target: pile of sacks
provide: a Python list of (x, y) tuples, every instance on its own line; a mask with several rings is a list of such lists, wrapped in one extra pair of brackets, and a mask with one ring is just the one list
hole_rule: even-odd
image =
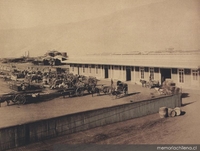
[(161, 107), (160, 109), (159, 107), (159, 114), (161, 118), (170, 117), (180, 116), (182, 112), (180, 108), (179, 107), (173, 108), (175, 109), (165, 107)]
[(168, 95), (173, 94), (177, 94), (181, 92), (181, 90), (178, 86), (177, 88), (176, 85), (172, 80), (165, 80), (162, 84), (161, 88), (160, 88), (157, 90), (161, 93), (159, 94), (164, 94)]

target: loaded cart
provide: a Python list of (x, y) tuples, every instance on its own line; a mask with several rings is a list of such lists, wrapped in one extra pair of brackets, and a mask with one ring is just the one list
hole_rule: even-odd
[(29, 101), (30, 102), (37, 102), (43, 100), (49, 100), (54, 98), (59, 97), (63, 95), (60, 91), (56, 90), (47, 90), (41, 89), (39, 90), (34, 90), (24, 91), (20, 91), (18, 92), (14, 91), (10, 93), (4, 94), (0, 96), (0, 103), (7, 102), (7, 104), (8, 106), (10, 102), (13, 102), (15, 104), (19, 104), (17, 105), (24, 104)]
[(35, 85), (20, 81), (13, 81), (9, 83), (9, 88), (13, 90), (12, 92), (5, 94), (1, 95), (0, 98), (0, 103), (5, 102), (6, 100), (7, 104), (8, 106), (11, 100), (14, 104), (24, 104), (27, 100), (31, 98), (35, 98), (38, 97), (40, 92), (42, 92), (42, 89), (40, 85)]
[(117, 99), (118, 98), (124, 96), (128, 94), (128, 84), (126, 83), (120, 82), (122, 81), (117, 81), (117, 85), (113, 90), (112, 88), (112, 93), (111, 91), (112, 95), (115, 95)]
[(1, 96), (0, 97), (0, 103), (2, 103), (6, 101), (8, 106), (11, 100), (14, 104), (25, 104), (28, 99), (34, 98), (38, 98), (41, 91), (42, 90), (31, 90), (29, 91), (24, 91), (16, 92), (14, 91), (10, 93), (4, 94)]
[(23, 82), (13, 82), (15, 83), (10, 83), (9, 87), (13, 90), (12, 92), (5, 94), (1, 95), (0, 98), (0, 103), (7, 102), (7, 104), (8, 106), (10, 102), (13, 102), (15, 104), (24, 104), (28, 101), (39, 101), (43, 99), (48, 99), (57, 97), (62, 95), (59, 91), (55, 90), (49, 90), (42, 88), (42, 86), (41, 85), (31, 84)]

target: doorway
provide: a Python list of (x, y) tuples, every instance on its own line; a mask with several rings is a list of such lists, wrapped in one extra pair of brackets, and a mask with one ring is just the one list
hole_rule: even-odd
[(165, 68), (167, 69), (160, 69), (161, 75), (161, 82), (162, 84), (165, 80), (166, 79), (171, 79), (171, 69)]
[(131, 81), (131, 69), (130, 68), (126, 68), (126, 81)]
[(108, 67), (106, 67), (104, 68), (105, 72), (105, 78), (108, 78)]
[(78, 68), (78, 76), (80, 74), (80, 70), (79, 66), (77, 66)]

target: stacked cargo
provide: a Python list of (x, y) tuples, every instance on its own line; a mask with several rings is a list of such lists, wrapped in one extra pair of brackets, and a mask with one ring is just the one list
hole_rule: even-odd
[(180, 88), (176, 87), (176, 84), (170, 79), (166, 79), (162, 84), (162, 88), (165, 94), (175, 94), (180, 93)]

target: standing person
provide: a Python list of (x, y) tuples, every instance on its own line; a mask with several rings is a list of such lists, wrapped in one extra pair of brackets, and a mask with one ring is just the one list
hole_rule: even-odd
[(163, 81), (164, 83), (165, 79), (162, 75), (161, 80), (161, 84), (163, 87)]
[(111, 80), (111, 87), (113, 87), (113, 83), (114, 83), (112, 79)]
[(114, 87), (116, 87), (112, 84), (114, 84), (113, 79), (111, 79), (111, 86), (109, 90), (108, 90), (111, 95), (114, 91)]
[(149, 79), (149, 81), (152, 81), (152, 76), (150, 74)]
[(110, 91), (112, 92), (114, 87), (113, 84), (114, 83), (112, 78), (111, 80), (110, 83), (111, 81), (111, 86), (109, 87), (111, 87)]

